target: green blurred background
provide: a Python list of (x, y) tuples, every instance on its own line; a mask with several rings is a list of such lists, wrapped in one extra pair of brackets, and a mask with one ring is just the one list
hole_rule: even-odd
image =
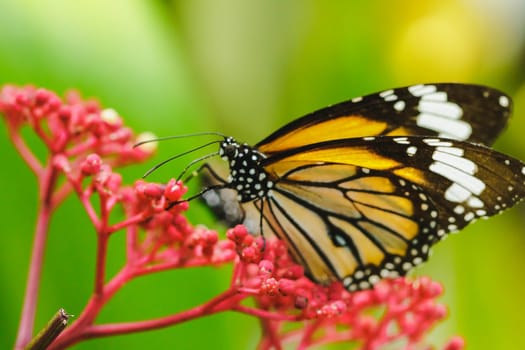
[[(287, 121), (324, 106), (367, 93), (419, 82), (452, 81), (480, 83), (500, 88), (515, 97), (516, 109), (509, 128), (494, 147), (518, 158), (525, 159), (525, 2), (517, 0), (409, 1), (277, 1), (210, 0), (160, 1), (118, 0), (111, 1), (6, 0), (0, 1), (0, 83), (33, 84), (61, 92), (74, 87), (84, 95), (97, 97), (104, 106), (115, 108), (137, 132), (151, 131), (160, 136), (203, 131), (219, 131), (253, 143)], [(441, 300), (449, 306), (450, 316), (431, 334), (431, 342), (442, 345), (452, 334), (464, 335), (470, 349), (525, 349), (525, 285), (523, 269), (525, 265), (525, 204), (504, 214), (474, 225), (436, 247), (431, 261), (415, 273), (428, 275), (445, 286), (446, 295)], [(0, 348), (10, 348), (14, 343), (26, 279), (36, 207), (35, 180), (6, 138), (5, 124), (0, 123), (0, 150), (4, 170), (0, 172), (0, 183), (2, 187), (0, 265)], [(81, 312), (92, 289), (95, 241), (94, 233), (75, 197), (63, 204), (53, 219), (43, 274), (36, 324), (38, 330), (60, 306), (75, 315)], [(227, 287), (229, 270), (225, 268), (173, 271), (146, 277), (130, 283), (109, 303), (99, 322), (134, 320), (170, 314), (203, 302)], [(94, 340), (77, 345), (75, 349), (142, 349), (153, 345), (157, 348), (254, 348), (259, 336), (259, 325), (251, 318), (230, 312), (158, 331)], [(154, 161), (125, 169), (125, 180), (130, 184), (154, 163), (197, 144), (202, 140), (163, 142)], [(115, 237), (110, 247), (109, 275), (123, 264), (123, 239)], [(190, 158), (171, 164), (153, 175), (150, 180), (162, 182), (175, 175)], [(205, 208), (193, 204), (189, 216), (194, 223), (214, 224)]]

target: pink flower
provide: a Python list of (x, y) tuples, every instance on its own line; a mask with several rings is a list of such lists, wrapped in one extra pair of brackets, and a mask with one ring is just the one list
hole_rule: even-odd
[[(446, 316), (446, 310), (443, 305), (437, 303), (436, 299), (443, 293), (440, 285), (424, 277), (413, 281), (403, 278), (382, 281), (372, 290), (351, 293), (345, 290), (339, 281), (327, 286), (318, 285), (304, 276), (302, 267), (296, 264), (288, 254), (284, 242), (277, 240), (266, 240), (264, 252), (257, 255), (261, 250), (261, 241), (251, 238), (244, 226), (237, 226), (227, 232), (228, 238), (235, 243), (241, 265), (238, 269), (238, 283), (245, 292), (252, 294), (261, 309), (277, 311), (282, 317), (272, 319), (272, 333), (264, 334), (263, 344), (268, 348), (281, 346), (275, 343), (276, 339), (280, 342), (293, 339), (299, 342), (301, 348), (332, 342), (351, 341), (359, 342), (364, 349), (377, 349), (386, 344), (403, 339), (407, 347), (419, 345), (425, 335), (437, 322)], [(308, 331), (302, 333), (296, 329), (290, 330), (287, 324), (290, 320), (301, 321)], [(382, 315), (377, 320), (369, 316), (372, 310), (382, 310)], [(459, 340), (448, 346), (461, 348)]]

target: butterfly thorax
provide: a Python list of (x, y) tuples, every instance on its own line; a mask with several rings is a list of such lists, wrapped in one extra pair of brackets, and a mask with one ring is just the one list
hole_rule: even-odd
[(230, 168), (230, 175), (228, 179), (228, 187), (237, 191), (239, 202), (248, 202), (259, 198), (263, 198), (267, 196), (269, 190), (273, 187), (274, 183), (260, 162), (265, 159), (265, 155), (248, 145), (239, 143), (229, 136), (221, 144), (219, 154), (228, 164)]

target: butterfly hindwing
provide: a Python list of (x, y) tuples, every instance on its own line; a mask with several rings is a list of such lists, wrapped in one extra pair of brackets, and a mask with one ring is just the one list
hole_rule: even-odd
[(427, 259), (430, 247), (437, 239), (433, 229), (436, 225), (435, 219), (427, 214), (434, 209), (432, 203), (420, 187), (392, 174), (349, 165), (312, 163), (295, 168), (280, 179), (265, 202), (263, 214), (271, 224), (271, 230), (279, 237), (285, 240), (296, 260), (302, 263), (310, 277), (322, 283), (340, 279), (349, 290), (366, 289), (381, 278), (400, 276)]
[(386, 135), (392, 136), (411, 135), (436, 136), (491, 145), (506, 125), (512, 107), (510, 97), (499, 91), (485, 86), (477, 85), (444, 83), (438, 84), (417, 85), (389, 90), (357, 98), (322, 109), (291, 122), (278, 130), (256, 145), (257, 149), (268, 155), (286, 150), (297, 148), (307, 144), (313, 144), (331, 140)]

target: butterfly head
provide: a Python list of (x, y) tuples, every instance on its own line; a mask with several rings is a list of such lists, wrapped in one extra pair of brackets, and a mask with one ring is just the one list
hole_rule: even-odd
[(273, 182), (261, 163), (266, 157), (254, 148), (246, 144), (241, 144), (231, 137), (227, 137), (220, 145), (219, 154), (228, 164), (230, 168), (230, 175), (228, 179), (228, 187), (237, 191), (239, 201), (244, 202), (251, 201), (260, 198), (264, 198), (273, 186)]
[(240, 145), (234, 138), (230, 137), (226, 137), (220, 146), (219, 153), (220, 157), (229, 163), (236, 158), (239, 152)]

